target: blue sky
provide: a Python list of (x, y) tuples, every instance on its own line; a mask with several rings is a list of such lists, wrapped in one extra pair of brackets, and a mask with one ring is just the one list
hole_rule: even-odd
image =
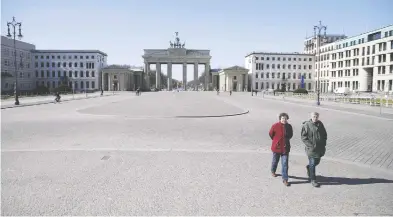
[[(225, 67), (236, 65), (244, 65), (244, 56), (248, 53), (254, 51), (298, 52), (303, 50), (303, 41), (307, 33), (311, 35), (314, 27), (320, 19), (328, 28), (328, 33), (344, 33), (351, 36), (388, 25), (393, 24), (393, 17), (392, 12), (393, 0), (331, 0), (327, 1), (297, 0), (250, 0), (244, 1), (212, 0), (184, 1), (178, 0), (146, 0), (142, 1), (128, 0), (1, 0), (1, 31), (3, 36), (7, 33), (6, 22), (12, 20), (12, 16), (23, 22), (24, 41), (34, 43), (37, 49), (98, 49), (108, 54), (108, 64), (121, 64), (142, 65), (143, 48), (164, 49), (169, 46), (169, 40), (173, 39), (174, 32), (179, 32), (180, 39), (186, 41), (186, 48), (193, 49), (210, 49), (212, 57), (212, 68)], [(180, 66), (174, 66), (174, 78), (181, 78)], [(192, 66), (189, 66), (188, 79), (192, 78)]]

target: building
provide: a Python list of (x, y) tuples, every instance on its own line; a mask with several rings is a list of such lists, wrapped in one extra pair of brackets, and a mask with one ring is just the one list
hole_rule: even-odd
[(216, 90), (225, 91), (229, 91), (242, 92), (247, 90), (248, 82), (248, 77), (247, 75), (249, 70), (245, 68), (238, 66), (234, 66), (222, 69), (211, 69), (210, 72), (212, 75), (212, 81), (213, 89)]
[(1, 93), (14, 93), (14, 86), (16, 81), (15, 76), (15, 63), (17, 66), (18, 82), (18, 86), (20, 91), (32, 91), (35, 87), (35, 79), (33, 71), (32, 58), (32, 51), (35, 50), (35, 45), (17, 40), (15, 44), (16, 50), (16, 64), (15, 59), (14, 40), (1, 35)]
[(373, 31), (335, 41), (331, 43), (325, 44), (320, 47), (320, 57), (316, 59), (315, 69), (320, 67), (321, 92), (331, 92), (340, 87), (345, 87), (351, 90), (363, 92), (369, 91), (376, 92), (381, 91), (385, 92), (392, 91), (393, 73), (393, 24)]
[(289, 92), (302, 87), (302, 81), (303, 79), (304, 84), (303, 88), (313, 92), (314, 83), (313, 80), (314, 65), (315, 63), (313, 54), (291, 53), (252, 52), (245, 57), (245, 68), (249, 70), (249, 75), (251, 75), (251, 86), (252, 90), (258, 90), (256, 91), (273, 89), (273, 90), (285, 88)]
[(107, 54), (98, 50), (33, 50), (34, 71), (34, 75), (36, 79), (36, 86), (42, 85), (52, 89), (62, 85), (68, 85), (76, 91), (92, 91), (101, 89), (102, 80), (101, 69), (107, 66)]
[[(304, 42), (304, 53), (309, 54), (316, 54), (317, 48), (315, 37), (308, 37)], [(324, 40), (321, 40), (321, 46), (335, 42), (335, 41), (347, 38), (347, 36), (346, 35), (334, 34), (327, 34)]]
[(142, 81), (144, 69), (143, 67), (139, 67), (124, 65), (112, 65), (102, 68), (102, 84), (103, 90), (108, 91), (130, 91), (130, 90), (134, 91), (138, 88), (142, 88), (143, 81)]

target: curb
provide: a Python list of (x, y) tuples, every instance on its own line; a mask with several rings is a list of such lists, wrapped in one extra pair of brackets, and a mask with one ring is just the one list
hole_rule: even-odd
[(121, 117), (127, 119), (174, 119), (178, 118), (179, 119), (183, 118), (185, 119), (190, 118), (188, 119), (195, 118), (193, 119), (202, 118), (214, 118), (227, 117), (244, 115), (249, 113), (249, 110), (239, 113), (230, 114), (218, 115), (210, 115), (202, 116), (204, 115), (198, 116), (137, 116), (117, 115), (103, 115), (97, 114), (81, 113), (79, 114), (91, 116), (109, 117)]
[[(52, 101), (47, 101), (37, 102), (29, 104), (14, 105), (10, 106), (1, 107), (1, 109), (7, 109), (16, 108), (32, 106), (42, 105), (49, 104), (55, 104), (54, 100), (50, 100)], [(60, 101), (62, 102), (66, 102), (70, 101), (81, 100), (93, 98), (104, 97), (111, 96), (115, 96), (113, 95), (106, 95), (102, 96), (94, 96), (82, 98), (66, 99)]]
[(174, 118), (211, 118), (226, 117), (237, 116), (244, 115), (249, 113), (249, 110), (246, 110), (246, 111), (239, 113), (230, 114), (220, 115), (215, 115), (199, 116), (174, 116)]

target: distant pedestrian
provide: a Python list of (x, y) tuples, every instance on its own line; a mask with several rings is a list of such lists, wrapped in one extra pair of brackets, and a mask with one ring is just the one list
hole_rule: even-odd
[(101, 96), (103, 96), (103, 89), (101, 89)]
[(272, 140), (272, 144), (271, 149), (273, 153), (273, 157), (271, 167), (271, 175), (276, 178), (276, 171), (280, 158), (281, 158), (282, 179), (285, 186), (289, 186), (288, 177), (288, 166), (290, 147), (290, 140), (293, 135), (293, 131), (292, 127), (288, 122), (289, 117), (287, 113), (279, 113), (279, 122), (273, 124), (269, 132), (269, 135)]
[(217, 90), (217, 94), (218, 96), (220, 92), (218, 88)]
[(320, 186), (316, 179), (316, 167), (320, 162), (321, 158), (324, 156), (326, 149), (327, 133), (325, 128), (323, 124), (319, 119), (319, 113), (313, 112), (311, 115), (311, 119), (307, 121), (303, 122), (301, 133), (301, 138), (305, 146), (305, 150), (308, 157), (309, 163), (306, 167), (308, 177), (314, 187), (318, 187)]
[(230, 90), (230, 97), (232, 94), (232, 90)]

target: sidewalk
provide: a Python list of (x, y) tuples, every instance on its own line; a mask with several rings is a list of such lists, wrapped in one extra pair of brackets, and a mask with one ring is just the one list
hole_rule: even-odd
[[(321, 105), (319, 106), (318, 107), (322, 108), (339, 110), (348, 112), (352, 112), (362, 114), (376, 116), (380, 117), (393, 118), (393, 109), (391, 108), (375, 106), (370, 106), (362, 104), (357, 104), (341, 103), (326, 101), (321, 101)], [(316, 100), (302, 99), (295, 97), (290, 97), (286, 96), (284, 97), (282, 96), (262, 95), (257, 94), (259, 95), (257, 97), (276, 100), (296, 103), (308, 105), (317, 107)]]
[[(1, 101), (1, 109), (20, 107), (28, 106), (45, 104), (54, 103), (55, 96), (39, 96), (35, 97), (25, 97), (19, 98), (20, 104), (21, 105), (14, 105), (15, 101), (14, 98), (7, 99)], [(100, 92), (96, 92), (94, 93), (83, 93), (73, 94), (61, 95), (61, 101), (65, 101), (80, 100), (84, 99), (100, 97), (101, 93)], [(104, 92), (104, 96), (110, 96), (115, 95), (111, 92)]]

